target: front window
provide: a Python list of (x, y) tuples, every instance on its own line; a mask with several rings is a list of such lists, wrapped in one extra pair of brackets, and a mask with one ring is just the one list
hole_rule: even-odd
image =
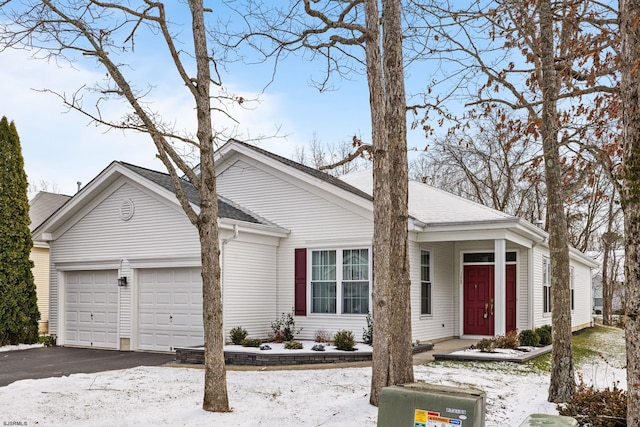
[(430, 251), (423, 250), (421, 253), (421, 294), (420, 298), (421, 304), (421, 315), (432, 315), (432, 306), (431, 261)]
[(365, 314), (369, 312), (369, 272), (368, 249), (357, 249), (353, 250), (343, 250), (343, 276), (342, 287), (343, 313), (352, 314)]
[(551, 288), (550, 267), (550, 263), (548, 258), (543, 258), (542, 269), (542, 274), (543, 296), (543, 313), (551, 313)]
[(370, 290), (369, 249), (347, 249), (343, 250), (324, 250), (312, 251), (311, 267), (312, 271), (311, 290), (311, 312), (318, 313), (368, 314), (369, 310)]
[(315, 313), (336, 313), (336, 251), (313, 251), (312, 256), (312, 276), (311, 287), (312, 311)]

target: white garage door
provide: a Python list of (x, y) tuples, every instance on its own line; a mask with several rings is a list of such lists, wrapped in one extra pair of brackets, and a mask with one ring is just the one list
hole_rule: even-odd
[(200, 268), (173, 268), (171, 269), (143, 269), (138, 272), (139, 293), (138, 298), (139, 311), (138, 316), (138, 348), (143, 350), (172, 351), (177, 347), (186, 347), (204, 344), (203, 331), (202, 306), (202, 285)]
[(117, 320), (118, 316), (117, 307), (118, 296), (117, 271), (75, 271), (66, 273), (65, 302), (65, 344), (87, 347), (111, 348), (117, 349)]

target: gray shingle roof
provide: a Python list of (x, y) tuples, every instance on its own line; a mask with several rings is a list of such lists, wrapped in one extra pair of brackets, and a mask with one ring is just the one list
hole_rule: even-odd
[[(270, 225), (272, 225), (258, 216), (234, 203), (228, 199), (218, 196), (218, 213), (219, 217), (252, 223)], [(155, 171), (123, 162), (117, 162), (126, 168), (172, 192), (175, 193), (175, 186), (170, 176), (166, 173)], [(198, 191), (189, 181), (183, 179), (181, 184), (186, 196), (191, 203), (199, 206), (200, 202)]]
[(67, 195), (44, 192), (38, 192), (30, 201), (30, 216), (31, 222), (30, 227), (30, 231), (33, 231), (55, 212), (67, 202), (72, 197)]
[(234, 139), (229, 140), (229, 141), (251, 149), (288, 166), (308, 174), (316, 178), (371, 201), (373, 200), (371, 195), (355, 187), (332, 175), (294, 161), (241, 141)]

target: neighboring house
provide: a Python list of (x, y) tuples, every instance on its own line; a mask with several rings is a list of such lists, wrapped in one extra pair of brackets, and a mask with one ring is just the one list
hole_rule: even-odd
[[(30, 258), (34, 264), (33, 270), (34, 281), (36, 286), (37, 300), (38, 308), (40, 312), (39, 331), (42, 334), (48, 334), (49, 310), (49, 245), (45, 242), (34, 240)], [(30, 201), (30, 217), (31, 221), (30, 228), (31, 233), (48, 218), (53, 213), (68, 201), (72, 197), (64, 195), (46, 192), (38, 192)]]
[[(609, 262), (614, 264), (609, 272), (615, 276), (612, 304), (612, 308), (613, 312), (623, 309), (624, 291), (624, 249), (619, 249), (614, 252), (613, 257)], [(593, 293), (593, 313), (597, 315), (603, 314), (603, 295), (602, 278), (603, 280), (602, 267), (603, 255), (598, 252), (588, 253), (592, 257), (597, 260), (600, 264), (598, 268), (594, 270), (592, 281)]]
[[(317, 333), (349, 329), (359, 338), (366, 323), (366, 315), (371, 309), (373, 212), (370, 174), (360, 173), (339, 179), (239, 141), (230, 141), (218, 150), (215, 157), (220, 208), (221, 250), (225, 335), (235, 326), (244, 326), (252, 337), (267, 337), (272, 322), (283, 313), (293, 312), (300, 339), (313, 339)], [(168, 175), (114, 161), (35, 232), (51, 244), (51, 332), (58, 335), (58, 344), (133, 350), (169, 351), (178, 346), (202, 345), (200, 254), (197, 234), (178, 204)], [(548, 234), (525, 221), (414, 181), (410, 183), (409, 241), (412, 287), (412, 339), (435, 341), (452, 337), (475, 337), (501, 335), (512, 329), (527, 329), (551, 323)], [(598, 263), (574, 249), (570, 250), (572, 279), (572, 327), (578, 329), (591, 325), (591, 271)], [(183, 183), (193, 205), (198, 206), (197, 194), (188, 182)]]

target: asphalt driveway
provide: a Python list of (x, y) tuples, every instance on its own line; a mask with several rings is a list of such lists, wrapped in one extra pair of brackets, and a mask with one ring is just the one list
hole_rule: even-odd
[(136, 352), (125, 352), (106, 350), (60, 347), (44, 347), (32, 349), (4, 352), (0, 352), (0, 388), (16, 381), (26, 379), (36, 379), (52, 377), (59, 377), (77, 373), (91, 373), (112, 370), (125, 369), (140, 366), (159, 366), (174, 361), (175, 357), (173, 354)]

